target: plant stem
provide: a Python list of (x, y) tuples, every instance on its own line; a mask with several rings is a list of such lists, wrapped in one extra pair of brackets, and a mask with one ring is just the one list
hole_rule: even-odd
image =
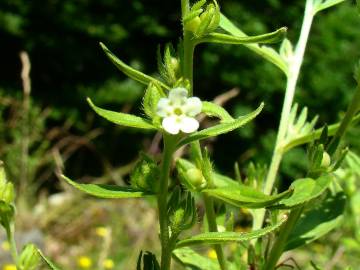
[(13, 224), (12, 224), (9, 222), (5, 222), (5, 224), (4, 226), (6, 231), (7, 237), (8, 243), (9, 241), (11, 255), (15, 264), (17, 265), (18, 263), (18, 253), (17, 249), (14, 235), (14, 231)]
[[(277, 137), (271, 162), (265, 183), (264, 190), (264, 194), (271, 194), (283, 155), (283, 146), (288, 126), (288, 122), (295, 93), (297, 81), (299, 76), (300, 69), (303, 61), (304, 54), (314, 15), (313, 0), (307, 0), (305, 9), (303, 22), (299, 39), (293, 58), (289, 64), (289, 73), (287, 79), (286, 91), (283, 105), (279, 127)], [(253, 229), (255, 230), (261, 228), (265, 217), (265, 209), (259, 209), (254, 220)]]
[(163, 157), (161, 166), (160, 185), (158, 196), (158, 206), (159, 216), (160, 230), (161, 252), (161, 270), (169, 270), (171, 263), (171, 253), (172, 251), (169, 246), (169, 237), (170, 237), (168, 224), (167, 207), (168, 187), (168, 183), (171, 164), (172, 158), (174, 151), (174, 145), (171, 139), (170, 135), (164, 134), (164, 142)]
[(304, 208), (304, 206), (291, 210), (288, 219), (285, 224), (281, 227), (279, 235), (276, 240), (272, 247), (271, 251), (268, 258), (267, 257), (265, 265), (263, 269), (264, 270), (272, 270), (274, 269), (276, 265), (278, 260), (282, 254), (287, 242), (287, 240), (293, 228), (301, 215), (302, 212)]
[[(215, 215), (213, 199), (208, 196), (205, 193), (203, 196), (205, 207), (206, 215), (210, 232), (217, 232), (216, 213)], [(225, 257), (223, 251), (222, 246), (218, 244), (219, 245), (214, 245), (214, 247), (217, 257), (218, 262), (221, 270), (227, 270)]]

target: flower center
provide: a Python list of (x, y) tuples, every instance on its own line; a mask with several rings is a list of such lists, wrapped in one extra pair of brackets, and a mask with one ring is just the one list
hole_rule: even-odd
[(182, 115), (183, 113), (181, 109), (182, 108), (175, 108), (174, 110), (174, 114), (178, 116)]

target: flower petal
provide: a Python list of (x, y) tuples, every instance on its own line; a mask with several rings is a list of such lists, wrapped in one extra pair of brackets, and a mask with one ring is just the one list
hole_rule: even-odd
[(186, 89), (184, 88), (173, 88), (175, 89), (170, 90), (169, 94), (169, 98), (170, 102), (174, 104), (175, 105), (181, 105), (185, 103), (186, 101), (187, 95), (188, 93)]
[(168, 98), (160, 98), (157, 105), (157, 115), (161, 117), (167, 117), (170, 110), (169, 105), (170, 102)]
[(178, 119), (178, 118), (174, 116), (169, 116), (171, 117), (165, 117), (162, 122), (162, 125), (165, 130), (166, 131), (171, 134), (178, 134), (180, 129), (181, 123)]
[(183, 117), (181, 120), (180, 127), (181, 131), (183, 131), (185, 133), (191, 133), (195, 131), (199, 128), (199, 123), (195, 118), (189, 117)]
[(192, 116), (193, 117), (200, 113), (202, 109), (202, 104), (201, 100), (197, 97), (190, 97), (192, 98), (188, 98), (184, 107), (185, 112), (188, 116)]

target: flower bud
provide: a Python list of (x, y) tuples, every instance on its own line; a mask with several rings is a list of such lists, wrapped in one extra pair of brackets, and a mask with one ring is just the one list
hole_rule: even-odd
[(20, 256), (19, 261), (20, 269), (23, 270), (33, 270), (37, 269), (38, 265), (40, 261), (40, 257), (37, 251), (37, 249), (33, 244), (29, 244), (25, 246)]
[(171, 67), (175, 74), (178, 73), (180, 67), (178, 59), (175, 57), (171, 57), (171, 62), (170, 60)]
[(328, 168), (331, 164), (331, 159), (330, 155), (326, 152), (324, 150), (323, 154), (320, 167), (323, 168)]
[(199, 26), (201, 21), (199, 16), (196, 16), (196, 17), (185, 23), (184, 28), (184, 29), (193, 33), (197, 30)]
[(149, 157), (142, 153), (142, 157), (135, 167), (130, 177), (130, 180), (133, 187), (138, 188), (142, 190), (153, 192), (156, 192), (158, 188), (159, 170), (159, 169), (156, 163)]
[(3, 189), (5, 184), (6, 184), (6, 176), (4, 168), (3, 163), (4, 162), (0, 161), (0, 195), (2, 190)]
[(11, 182), (7, 182), (9, 183), (6, 183), (5, 187), (2, 193), (0, 198), (4, 201), (9, 204), (13, 202), (14, 198), (14, 188), (12, 183)]
[(199, 169), (195, 168), (190, 168), (192, 169), (187, 170), (185, 174), (185, 177), (187, 177), (188, 181), (197, 189), (203, 188), (206, 184), (206, 180), (204, 178), (202, 173)]

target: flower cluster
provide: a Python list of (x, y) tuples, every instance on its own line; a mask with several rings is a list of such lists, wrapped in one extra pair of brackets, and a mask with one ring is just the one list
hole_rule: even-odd
[(202, 109), (202, 104), (201, 100), (197, 97), (187, 97), (188, 91), (184, 88), (175, 88), (170, 90), (168, 98), (161, 98), (157, 105), (157, 115), (163, 118), (162, 123), (163, 128), (170, 134), (177, 134), (181, 131), (185, 133), (191, 133), (195, 131), (199, 128), (199, 123), (194, 117), (200, 113)]

